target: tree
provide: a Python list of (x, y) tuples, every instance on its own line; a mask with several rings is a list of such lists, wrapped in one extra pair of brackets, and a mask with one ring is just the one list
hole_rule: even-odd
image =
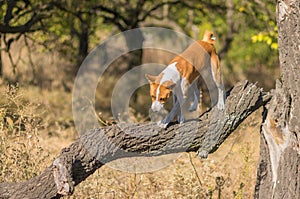
[[(270, 93), (263, 93), (261, 89), (254, 85), (247, 82), (238, 83), (228, 94), (225, 111), (221, 113), (214, 107), (200, 117), (200, 121), (190, 121), (181, 125), (175, 124), (166, 129), (161, 129), (152, 123), (140, 124), (128, 124), (125, 128), (136, 134), (149, 128), (156, 132), (155, 136), (136, 139), (126, 134), (116, 125), (90, 131), (80, 138), (69, 147), (62, 150), (61, 154), (42, 174), (31, 179), (26, 182), (14, 183), (0, 183), (0, 197), (5, 198), (59, 198), (63, 195), (73, 194), (74, 187), (85, 179), (104, 164), (118, 158), (127, 157), (112, 145), (116, 145), (120, 149), (130, 152), (138, 152), (140, 156), (157, 155), (185, 151), (197, 151), (201, 154), (213, 153), (241, 122), (260, 106), (266, 105), (263, 116), (260, 164), (258, 168), (257, 181), (255, 192), (255, 198), (300, 198), (300, 174), (299, 170), (300, 164), (300, 130), (299, 126), (300, 108), (300, 87), (299, 80), (300, 76), (299, 59), (299, 34), (298, 23), (300, 18), (299, 5), (297, 1), (288, 1), (278, 0), (277, 5), (277, 20), (279, 31), (279, 48), (282, 79), (277, 81), (276, 89)], [(173, 141), (170, 150), (160, 151), (166, 144), (173, 139), (175, 131), (180, 138), (180, 142)], [(196, 135), (191, 135), (191, 129), (194, 123), (198, 123)], [(110, 139), (112, 144), (103, 141), (99, 135), (104, 135)], [(98, 146), (88, 151), (85, 146)], [(99, 157), (104, 159), (100, 163)], [(189, 137), (193, 140), (185, 139)]]
[[(119, 31), (124, 31), (140, 27), (141, 22), (145, 21), (148, 17), (153, 17), (153, 13), (165, 5), (173, 5), (181, 3), (177, 0), (165, 1), (154, 1), (146, 0), (126, 1), (122, 0), (116, 1), (72, 1), (68, 0), (60, 1), (55, 0), (47, 1), (41, 1), (29, 0), (19, 1), (13, 0), (7, 2), (1, 1), (0, 7), (3, 11), (4, 15), (0, 14), (4, 19), (2, 23), (0, 21), (0, 33), (4, 35), (3, 40), (6, 47), (6, 51), (9, 52), (10, 46), (15, 39), (26, 33), (38, 32), (49, 37), (47, 38), (39, 39), (33, 39), (45, 46), (52, 45), (56, 48), (61, 47), (61, 53), (68, 52), (70, 60), (76, 58), (72, 60), (75, 64), (74, 72), (76, 73), (82, 62), (89, 52), (90, 40), (91, 35), (95, 34), (98, 29), (99, 21), (117, 27)], [(138, 49), (127, 60), (129, 68), (141, 64), (142, 55), (143, 37), (141, 31), (139, 38), (128, 35), (125, 40), (129, 48), (133, 47)], [(9, 37), (6, 41), (6, 34), (18, 34), (16, 38)], [(75, 50), (74, 48), (73, 39), (76, 38)], [(25, 23), (23, 17), (29, 18)], [(68, 39), (61, 39), (68, 36)], [(59, 41), (64, 40), (58, 45)]]
[(273, 92), (273, 97), (269, 104), (266, 106), (263, 117), (261, 144), (260, 161), (258, 169), (257, 183), (255, 193), (255, 198), (282, 198), (300, 198), (300, 133), (299, 121), (300, 115), (300, 62), (299, 58), (300, 54), (299, 50), (300, 40), (299, 23), (300, 19), (299, 2), (295, 1), (287, 1), (279, 0), (277, 3), (277, 20), (279, 39), (278, 37), (279, 49), (279, 54), (282, 77), (281, 81), (277, 81), (276, 88)]
[[(23, 0), (14, 0), (10, 1), (1, 1), (0, 6), (0, 18), (3, 19), (0, 23), (0, 31), (5, 51), (9, 53), (11, 44), (25, 34), (36, 44), (41, 44), (48, 49), (55, 49), (61, 53), (62, 57), (69, 59), (75, 65), (73, 74), (77, 72), (78, 68), (90, 50), (99, 40), (93, 43), (90, 38), (96, 38), (98, 33), (109, 27), (116, 27), (118, 31), (124, 31), (142, 26), (161, 26), (184, 32), (190, 36), (192, 27), (206, 26), (210, 27), (219, 27), (214, 30), (218, 33), (222, 46), (219, 53), (222, 58), (228, 52), (235, 37), (240, 32), (247, 32), (249, 27), (254, 29), (258, 27), (265, 28), (271, 14), (270, 9), (266, 5), (269, 1), (247, 1), (242, 0), (234, 1), (229, 1), (224, 5), (224, 1), (216, 1), (212, 2), (202, 1), (196, 2), (187, 0), (183, 1), (173, 0), (162, 0), (158, 1), (146, 0), (124, 1), (126, 0), (110, 1), (100, 1), (95, 0), (87, 1), (53, 0), (49, 1)], [(127, 69), (133, 66), (141, 64), (142, 50), (137, 50), (131, 54), (127, 60)], [(128, 46), (135, 44), (137, 48), (141, 48), (143, 44), (143, 35), (140, 33), (140, 39), (125, 37)], [(265, 21), (259, 23), (249, 19), (249, 17), (256, 19), (265, 19)], [(33, 31), (38, 34), (32, 35)], [(199, 37), (199, 33), (195, 38)]]
[[(42, 20), (42, 19), (50, 17), (51, 13), (47, 13), (52, 9), (52, 4), (46, 4), (42, 1), (38, 2), (39, 1), (21, 0), (22, 1), (14, 0), (10, 0), (5, 3), (5, 1), (0, 1), (0, 7), (3, 14), (1, 12), (1, 18), (4, 17), (4, 20), (0, 24), (0, 33), (10, 33), (14, 34), (19, 33), (32, 32), (38, 30), (37, 24), (39, 24)], [(27, 19), (24, 21), (25, 17)]]
[[(0, 18), (2, 19), (0, 22), (0, 52), (4, 50), (9, 53), (10, 60), (13, 62), (9, 51), (12, 43), (27, 33), (33, 32), (41, 30), (41, 25), (43, 20), (50, 17), (51, 13), (52, 5), (50, 4), (45, 4), (44, 1), (16, 0), (11, 0), (7, 1), (0, 1)], [(1, 63), (0, 64), (0, 77), (3, 73), (3, 67), (1, 57), (0, 59)], [(7, 37), (8, 34), (15, 35), (15, 37), (11, 36)], [(16, 67), (13, 63), (13, 70), (15, 73), (15, 67)], [(2, 49), (2, 42), (5, 45)]]

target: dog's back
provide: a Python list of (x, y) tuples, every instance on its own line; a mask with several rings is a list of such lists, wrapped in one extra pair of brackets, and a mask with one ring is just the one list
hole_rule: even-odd
[(191, 83), (198, 77), (200, 73), (199, 73), (203, 67), (210, 65), (210, 61), (211, 57), (212, 54), (216, 54), (215, 50), (214, 45), (204, 41), (199, 40), (193, 43), (182, 53), (174, 58), (170, 63), (171, 64), (175, 62), (177, 62), (176, 66), (178, 70), (182, 77), (186, 77), (189, 83)]

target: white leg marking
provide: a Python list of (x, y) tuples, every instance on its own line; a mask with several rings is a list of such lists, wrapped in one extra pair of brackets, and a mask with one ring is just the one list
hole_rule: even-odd
[(224, 98), (224, 94), (223, 89), (218, 87), (218, 105), (217, 106), (219, 110), (223, 110), (225, 107)]
[(190, 88), (192, 89), (194, 97), (194, 101), (193, 104), (189, 109), (190, 112), (195, 111), (197, 109), (200, 99), (200, 93), (196, 83), (195, 81), (191, 86)]
[(188, 94), (189, 84), (186, 79), (187, 78), (182, 78), (181, 83), (181, 89), (184, 100), (185, 99), (189, 96), (187, 96)]
[(224, 87), (223, 83), (219, 84), (217, 83), (214, 72), (213, 71), (211, 67), (211, 71), (213, 79), (218, 88), (218, 102), (217, 106), (219, 110), (223, 110), (225, 108), (224, 97)]

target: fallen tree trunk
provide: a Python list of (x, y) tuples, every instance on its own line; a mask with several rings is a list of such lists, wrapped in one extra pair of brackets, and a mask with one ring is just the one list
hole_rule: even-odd
[(261, 88), (259, 88), (254, 84), (245, 81), (237, 84), (228, 94), (225, 111), (220, 112), (217, 108), (213, 108), (202, 115), (198, 120), (194, 120), (181, 124), (175, 124), (171, 125), (166, 129), (162, 129), (153, 123), (135, 124), (120, 124), (97, 129), (90, 130), (67, 148), (63, 149), (61, 153), (55, 160), (52, 165), (45, 169), (43, 173), (25, 182), (5, 183), (0, 183), (0, 198), (59, 198), (65, 195), (71, 195), (74, 191), (74, 187), (83, 181), (90, 175), (103, 165), (111, 161), (125, 157), (148, 156), (156, 156), (166, 154), (188, 151), (198, 151), (200, 156), (206, 157), (208, 153), (214, 152), (239, 125), (243, 120), (260, 107), (266, 104), (271, 98), (270, 93), (263, 93)]

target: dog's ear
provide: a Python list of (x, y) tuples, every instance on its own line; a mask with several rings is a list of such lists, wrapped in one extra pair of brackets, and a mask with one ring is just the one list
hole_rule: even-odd
[(169, 89), (173, 89), (176, 84), (172, 81), (167, 81), (163, 83), (164, 86)]
[(207, 42), (211, 44), (215, 44), (216, 37), (214, 36), (213, 32), (206, 30), (203, 37), (202, 41), (203, 41)]
[(145, 74), (145, 76), (148, 80), (150, 84), (151, 83), (155, 82), (155, 81), (157, 78), (157, 76), (149, 75), (150, 74)]

